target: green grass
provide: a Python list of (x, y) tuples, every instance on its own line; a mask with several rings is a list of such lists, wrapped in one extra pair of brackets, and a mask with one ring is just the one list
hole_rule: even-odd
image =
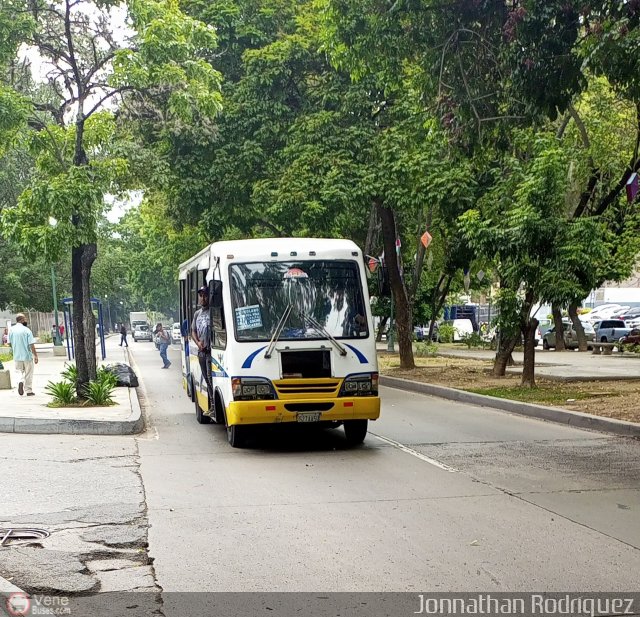
[(12, 360), (13, 358), (12, 354), (10, 351), (4, 352), (6, 351), (2, 351), (1, 353), (0, 351), (0, 361), (3, 362), (7, 362)]
[(562, 388), (561, 390), (557, 387), (553, 389), (540, 388), (506, 387), (490, 387), (486, 388), (468, 389), (469, 392), (501, 398), (525, 402), (556, 404), (561, 404), (566, 403), (568, 399), (583, 400), (595, 397), (600, 397), (607, 394), (599, 393), (593, 393)]

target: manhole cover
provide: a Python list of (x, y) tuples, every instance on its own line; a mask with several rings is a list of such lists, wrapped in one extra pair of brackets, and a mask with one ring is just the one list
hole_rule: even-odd
[(0, 528), (0, 546), (5, 546), (11, 542), (19, 541), (43, 539), (51, 535), (48, 531), (36, 528)]

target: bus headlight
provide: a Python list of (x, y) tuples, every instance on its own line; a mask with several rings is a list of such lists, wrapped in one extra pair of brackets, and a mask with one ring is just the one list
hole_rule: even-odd
[(234, 400), (251, 400), (272, 399), (276, 398), (275, 392), (270, 381), (264, 378), (246, 378), (234, 377), (232, 380), (232, 391)]
[(361, 374), (348, 375), (345, 379), (341, 388), (339, 396), (378, 396), (378, 373), (359, 373)]

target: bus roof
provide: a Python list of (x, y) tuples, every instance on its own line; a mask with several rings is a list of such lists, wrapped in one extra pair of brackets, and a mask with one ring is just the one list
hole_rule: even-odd
[[(271, 253), (277, 253), (279, 258), (287, 257), (302, 258), (343, 258), (349, 254), (356, 253), (361, 256), (360, 248), (351, 240), (318, 238), (260, 238), (254, 239), (227, 241), (213, 243), (179, 266), (182, 279), (188, 269), (205, 262), (209, 254), (213, 254), (225, 258), (236, 260), (268, 260), (274, 257)], [(298, 254), (291, 257), (292, 251)]]

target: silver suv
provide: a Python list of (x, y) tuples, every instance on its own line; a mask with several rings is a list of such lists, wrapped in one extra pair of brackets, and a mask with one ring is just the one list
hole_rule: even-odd
[(134, 342), (141, 340), (153, 341), (153, 336), (151, 330), (149, 326), (145, 324), (137, 324), (134, 329), (132, 335)]
[[(579, 346), (577, 334), (572, 323), (563, 322), (565, 348), (570, 349), (578, 349)], [(556, 344), (555, 327), (551, 327), (544, 335), (543, 340), (543, 348), (546, 349), (555, 348)], [(596, 334), (592, 326), (586, 322), (582, 322), (587, 342), (590, 343), (595, 341)]]

